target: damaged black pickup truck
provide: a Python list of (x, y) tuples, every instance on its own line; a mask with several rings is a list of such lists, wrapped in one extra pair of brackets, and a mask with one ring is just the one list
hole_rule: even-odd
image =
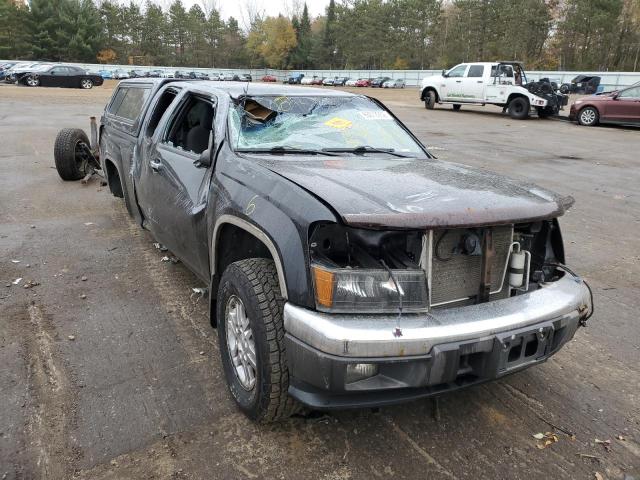
[(593, 312), (591, 293), (584, 280), (567, 268), (558, 219), (573, 202), (532, 185), (515, 182), (487, 172), (435, 159), (406, 127), (377, 100), (348, 93), (300, 87), (160, 79), (141, 79), (120, 82), (89, 140), (82, 130), (66, 129), (59, 133), (54, 154), (62, 179), (80, 179), (92, 169), (101, 168), (113, 195), (124, 198), (129, 214), (209, 285), (211, 323), (217, 327), (223, 369), (232, 395), (241, 410), (256, 421), (272, 421), (287, 417), (303, 404), (317, 409), (379, 406), (430, 396), (493, 379), (542, 362), (558, 351)]

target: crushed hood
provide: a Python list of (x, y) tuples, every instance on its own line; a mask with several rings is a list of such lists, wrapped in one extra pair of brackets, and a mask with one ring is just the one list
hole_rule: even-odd
[(255, 160), (265, 167), (305, 189), (332, 207), (345, 223), (354, 226), (374, 228), (416, 228), (477, 226), (513, 223), (553, 218), (562, 215), (573, 203), (573, 197), (562, 197), (534, 185), (518, 182), (493, 173), (458, 164), (428, 159), (379, 158), (372, 156), (299, 160), (292, 157), (256, 156)]

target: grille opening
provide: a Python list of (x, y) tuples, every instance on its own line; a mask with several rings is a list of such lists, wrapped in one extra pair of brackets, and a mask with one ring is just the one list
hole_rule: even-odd
[(508, 358), (508, 362), (513, 362), (519, 360), (521, 355), (522, 349), (522, 343), (521, 343), (517, 345), (513, 345), (509, 351)]
[(534, 338), (527, 343), (525, 348), (525, 352), (524, 357), (529, 357), (533, 355), (537, 352), (538, 348), (538, 339)]

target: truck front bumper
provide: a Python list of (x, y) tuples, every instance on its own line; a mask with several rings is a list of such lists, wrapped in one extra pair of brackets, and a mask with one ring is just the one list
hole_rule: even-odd
[[(592, 308), (588, 289), (581, 279), (566, 275), (559, 280), (526, 294), (476, 305), (437, 310), (422, 314), (392, 315), (340, 315), (320, 313), (286, 303), (284, 310), (286, 350), (290, 376), (289, 393), (303, 403), (314, 408), (342, 408), (386, 405), (433, 395), (490, 380), (544, 361), (556, 352), (573, 337), (581, 319), (588, 315)], [(356, 364), (368, 366), (371, 376), (354, 380), (346, 372)], [(402, 335), (396, 336), (396, 328), (400, 329)]]

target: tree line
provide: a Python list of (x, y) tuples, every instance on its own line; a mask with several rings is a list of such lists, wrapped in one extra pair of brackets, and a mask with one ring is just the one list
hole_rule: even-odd
[(0, 0), (0, 57), (60, 61), (227, 68), (238, 67), (296, 69), (425, 69), (442, 68), (466, 61), (509, 59), (523, 60), (530, 69), (594, 70), (636, 71), (640, 65), (640, 0), (345, 0), (331, 0), (323, 15), (311, 18), (306, 5), (288, 15), (268, 16), (259, 11), (249, 12), (249, 25), (242, 29), (233, 16), (225, 20), (214, 7), (204, 9), (197, 4), (187, 9), (181, 0), (173, 0), (166, 10), (149, 0), (142, 7), (137, 3), (123, 4), (115, 0), (104, 0), (98, 4), (90, 0), (32, 0), (27, 4), (14, 0)]

